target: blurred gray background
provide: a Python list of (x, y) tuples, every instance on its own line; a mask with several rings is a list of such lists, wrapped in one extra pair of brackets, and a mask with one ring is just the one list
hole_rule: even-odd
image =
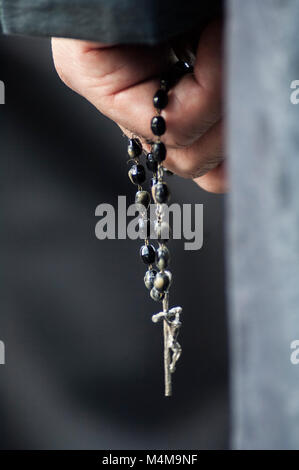
[(171, 270), (175, 274), (170, 304), (183, 306), (183, 327), (179, 336), (184, 351), (174, 378), (174, 397), (163, 397), (162, 327), (152, 324), (151, 315), (159, 311), (160, 305), (151, 300), (143, 284), (145, 268), (139, 258), (140, 241), (122, 240), (97, 240), (93, 231), (97, 220), (94, 214), (97, 205), (104, 202), (116, 205), (118, 194), (134, 197), (134, 189), (127, 177), (126, 142), (117, 126), (104, 117), (87, 102), (65, 87), (54, 71), (48, 39), (0, 38), (0, 79), (6, 83), (6, 104), (0, 107), (1, 255), (0, 338), (6, 344), (6, 366), (0, 366), (0, 448), (5, 449), (211, 449), (228, 447), (228, 376), (227, 331), (224, 290), (223, 227), (223, 196), (207, 194), (192, 182), (172, 176), (168, 179), (175, 203), (204, 203), (204, 247), (198, 251), (183, 251), (183, 241), (173, 241)]

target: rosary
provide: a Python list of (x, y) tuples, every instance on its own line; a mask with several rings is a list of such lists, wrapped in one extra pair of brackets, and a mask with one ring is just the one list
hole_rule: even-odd
[[(160, 80), (160, 86), (153, 98), (153, 104), (156, 110), (156, 114), (151, 121), (151, 129), (155, 140), (151, 141), (151, 152), (146, 154), (146, 166), (152, 174), (151, 183), (151, 192), (156, 208), (155, 212), (154, 233), (158, 243), (157, 249), (150, 243), (149, 238), (152, 233), (152, 224), (148, 212), (151, 201), (151, 196), (149, 192), (143, 189), (142, 185), (146, 179), (145, 167), (139, 162), (143, 151), (140, 140), (136, 137), (129, 139), (128, 148), (129, 162), (133, 162), (128, 174), (131, 181), (138, 189), (135, 198), (135, 204), (142, 208), (138, 226), (144, 235), (144, 244), (140, 249), (141, 260), (147, 265), (144, 281), (146, 288), (150, 291), (150, 295), (153, 300), (162, 302), (162, 311), (152, 316), (153, 323), (163, 322), (164, 352), (165, 396), (172, 396), (172, 375), (175, 370), (176, 364), (181, 355), (182, 349), (177, 339), (181, 325), (180, 316), (182, 312), (182, 307), (169, 308), (169, 291), (172, 280), (172, 275), (168, 268), (170, 260), (170, 254), (166, 245), (170, 237), (170, 226), (163, 218), (163, 208), (168, 202), (170, 198), (169, 188), (164, 180), (164, 173), (168, 171), (164, 169), (162, 163), (165, 159), (167, 150), (160, 137), (166, 132), (166, 120), (161, 116), (161, 112), (168, 105), (168, 93), (181, 77), (193, 71), (192, 66), (185, 62), (179, 61), (172, 65), (170, 69)], [(157, 269), (153, 268), (155, 263)]]

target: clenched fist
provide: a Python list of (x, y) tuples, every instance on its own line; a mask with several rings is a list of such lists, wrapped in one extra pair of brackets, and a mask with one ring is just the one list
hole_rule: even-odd
[[(150, 122), (154, 112), (152, 98), (159, 87), (159, 77), (164, 70), (172, 51), (169, 44), (155, 46), (111, 45), (68, 39), (54, 38), (52, 42), (53, 55), (55, 66), (60, 77), (69, 87), (89, 100), (98, 110), (117, 123), (130, 138), (132, 134), (138, 135), (145, 148), (150, 149), (146, 141), (152, 138)], [(202, 188), (212, 192), (224, 192), (227, 188), (223, 146), (222, 79), (222, 32), (220, 22), (216, 21), (206, 27), (200, 36), (197, 47), (193, 74), (185, 75), (169, 93), (169, 104), (162, 114), (167, 124), (167, 133), (161, 138), (167, 147), (167, 155), (164, 166), (176, 174), (186, 178), (193, 178)]]

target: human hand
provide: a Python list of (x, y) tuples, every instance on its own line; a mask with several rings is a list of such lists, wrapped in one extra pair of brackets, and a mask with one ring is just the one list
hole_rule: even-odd
[[(56, 69), (61, 79), (72, 89), (86, 98), (104, 114), (117, 123), (127, 136), (138, 135), (144, 147), (149, 151), (150, 147), (145, 141), (153, 138), (150, 128), (151, 117), (155, 114), (152, 99), (159, 86), (159, 78), (169, 58), (170, 48), (167, 44), (157, 46), (111, 45), (68, 39), (52, 38), (53, 57)], [(162, 165), (176, 174), (186, 178), (192, 178), (201, 187), (212, 192), (225, 192), (227, 188), (223, 146), (222, 81), (222, 34), (220, 22), (216, 21), (207, 26), (201, 35), (197, 48), (193, 74), (185, 75), (169, 93), (169, 104), (162, 114), (166, 121), (167, 131), (162, 140), (167, 147), (167, 156)]]

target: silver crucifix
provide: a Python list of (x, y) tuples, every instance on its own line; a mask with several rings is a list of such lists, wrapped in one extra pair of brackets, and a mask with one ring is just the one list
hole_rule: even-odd
[(168, 295), (163, 302), (163, 311), (152, 316), (152, 321), (156, 323), (163, 319), (164, 341), (164, 362), (165, 384), (165, 396), (172, 396), (172, 384), (171, 375), (175, 370), (176, 363), (181, 355), (182, 349), (177, 340), (180, 326), (181, 328), (180, 315), (183, 309), (180, 307), (168, 308)]

